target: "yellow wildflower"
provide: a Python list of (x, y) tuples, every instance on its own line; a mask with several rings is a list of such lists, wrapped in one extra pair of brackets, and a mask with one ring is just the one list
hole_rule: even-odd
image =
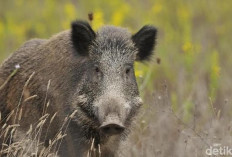
[(193, 48), (193, 46), (191, 42), (185, 42), (182, 47), (182, 50), (186, 53), (192, 50)]
[(152, 11), (156, 14), (160, 13), (163, 9), (163, 6), (160, 4), (156, 4), (152, 7)]
[(94, 30), (96, 30), (100, 28), (102, 25), (103, 27), (104, 21), (103, 12), (100, 10), (98, 10), (94, 12), (93, 15), (94, 16), (93, 19), (92, 26)]

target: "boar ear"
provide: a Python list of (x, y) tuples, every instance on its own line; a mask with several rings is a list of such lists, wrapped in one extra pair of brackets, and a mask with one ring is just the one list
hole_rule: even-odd
[(71, 39), (75, 49), (80, 55), (84, 56), (88, 55), (88, 53), (89, 47), (93, 40), (95, 39), (96, 35), (94, 31), (93, 31), (91, 27), (87, 22), (83, 21), (73, 21), (71, 25)]
[(142, 28), (135, 34), (132, 37), (132, 39), (135, 45), (138, 49), (138, 52), (136, 58), (137, 61), (149, 60), (151, 57), (153, 53), (153, 50), (155, 46), (156, 42), (157, 29), (155, 27), (146, 25)]

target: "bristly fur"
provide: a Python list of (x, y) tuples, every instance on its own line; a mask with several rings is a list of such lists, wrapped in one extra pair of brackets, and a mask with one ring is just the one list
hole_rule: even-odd
[(149, 60), (151, 57), (152, 56), (154, 47), (156, 43), (157, 30), (156, 28), (152, 26), (147, 25), (142, 28), (135, 34), (132, 37), (132, 39), (135, 44), (135, 45), (138, 49), (137, 60), (143, 61), (144, 60)]
[(95, 32), (93, 31), (91, 27), (87, 22), (83, 21), (73, 21), (71, 25), (72, 30), (71, 31), (71, 39), (73, 43), (74, 47), (80, 55), (84, 56), (88, 55), (88, 52), (89, 46), (95, 38), (96, 36)]
[[(131, 124), (136, 116), (142, 103), (139, 96), (139, 92), (133, 67), (135, 59), (142, 61), (151, 57), (155, 42), (156, 30), (153, 26), (146, 26), (133, 36), (128, 30), (120, 27), (110, 26), (104, 26), (95, 33), (87, 22), (79, 21), (74, 21), (71, 25), (71, 29), (60, 33), (48, 39), (34, 39), (27, 42), (5, 61), (0, 67), (0, 85), (4, 83), (15, 69), (15, 65), (21, 65), (16, 74), (11, 78), (0, 92), (0, 109), (6, 116), (15, 108), (22, 107), (22, 116), (20, 116), (20, 131), (25, 135), (32, 124), (36, 124), (41, 115), (53, 115), (57, 114), (52, 123), (44, 123), (43, 128), (38, 138), (38, 143), (46, 141), (48, 147), (50, 139), (56, 139), (58, 133), (67, 134), (61, 142), (58, 153), (60, 157), (73, 156), (86, 156), (93, 143), (96, 149), (100, 149), (102, 157), (115, 156), (121, 142), (129, 133)], [(111, 123), (124, 128), (124, 132), (114, 132), (116, 135), (109, 134), (102, 129), (102, 125), (108, 125)], [(14, 142), (20, 141), (24, 137), (17, 131), (15, 134)], [(25, 100), (37, 94), (37, 97), (28, 101)], [(9, 121), (9, 125), (15, 124), (14, 119)], [(33, 78), (27, 81), (29, 77), (33, 72)], [(50, 150), (52, 153), (56, 151)]]

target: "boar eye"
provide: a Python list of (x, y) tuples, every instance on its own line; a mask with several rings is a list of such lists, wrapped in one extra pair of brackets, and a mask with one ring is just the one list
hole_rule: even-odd
[(126, 74), (129, 74), (130, 72), (130, 68), (126, 68)]
[(95, 72), (99, 73), (100, 71), (99, 67), (95, 67)]

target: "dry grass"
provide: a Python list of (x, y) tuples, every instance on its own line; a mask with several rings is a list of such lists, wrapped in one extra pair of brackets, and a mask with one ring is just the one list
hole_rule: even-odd
[[(23, 94), (30, 81), (34, 75), (33, 72), (25, 83), (20, 99), (17, 105), (8, 115), (8, 116), (1, 119), (1, 111), (0, 114), (0, 139), (3, 143), (0, 149), (0, 156), (5, 156), (9, 157), (18, 156), (35, 156), (39, 157), (56, 156), (58, 152), (63, 139), (66, 135), (67, 128), (71, 120), (77, 112), (76, 110), (65, 118), (62, 125), (53, 139), (49, 141), (47, 147), (44, 146), (44, 142), (40, 140), (41, 134), (45, 124), (48, 125), (45, 136), (47, 136), (47, 132), (51, 129), (53, 129), (49, 127), (56, 117), (57, 113), (51, 115), (47, 113), (47, 109), (50, 104), (47, 100), (47, 95), (44, 102), (43, 113), (36, 123), (30, 125), (29, 129), (26, 133), (22, 131), (20, 125), (20, 121), (22, 117), (23, 108), (22, 107), (22, 102), (25, 102), (36, 97), (36, 94), (30, 97), (23, 100)], [(47, 91), (49, 90), (50, 82), (49, 80), (47, 87)], [(11, 74), (9, 78), (4, 85), (8, 82), (8, 81), (12, 75)], [(13, 72), (14, 75), (17, 72)], [(0, 86), (3, 87), (5, 86)]]
[[(40, 157), (49, 156), (57, 156), (57, 153), (59, 149), (63, 139), (66, 135), (66, 131), (69, 123), (70, 121), (73, 117), (76, 112), (75, 110), (74, 112), (65, 118), (62, 127), (58, 130), (56, 135), (53, 139), (49, 141), (49, 143), (48, 147), (44, 147), (44, 142), (40, 142), (40, 137), (45, 123), (48, 122), (49, 126), (53, 121), (56, 116), (56, 112), (54, 115), (50, 116), (49, 114), (45, 113), (35, 124), (31, 124), (29, 129), (26, 134), (21, 133), (19, 128), (20, 124), (7, 125), (7, 123), (5, 123), (1, 129), (0, 137), (3, 139), (3, 143), (0, 153), (2, 154), (0, 155), (15, 156), (36, 156)], [(13, 137), (17, 139), (17, 138), (21, 139), (8, 145), (7, 146), (7, 141), (11, 141)], [(48, 129), (52, 129), (50, 128), (48, 127)], [(20, 136), (22, 137), (17, 137)]]
[[(201, 157), (206, 156), (206, 149), (210, 148), (210, 146), (214, 147), (215, 145), (232, 147), (231, 128), (232, 124), (230, 120), (226, 115), (222, 115), (220, 110), (217, 111), (210, 100), (207, 102), (201, 104), (202, 106), (195, 104), (192, 117), (186, 121), (183, 117), (183, 109), (174, 112), (172, 108), (168, 90), (166, 84), (164, 88), (150, 96), (148, 96), (149, 100), (145, 101), (150, 105), (145, 105), (134, 126), (133, 130), (128, 139), (122, 146), (119, 156), (134, 157), (140, 157), (142, 156), (151, 157)], [(225, 106), (229, 104), (224, 104)]]

